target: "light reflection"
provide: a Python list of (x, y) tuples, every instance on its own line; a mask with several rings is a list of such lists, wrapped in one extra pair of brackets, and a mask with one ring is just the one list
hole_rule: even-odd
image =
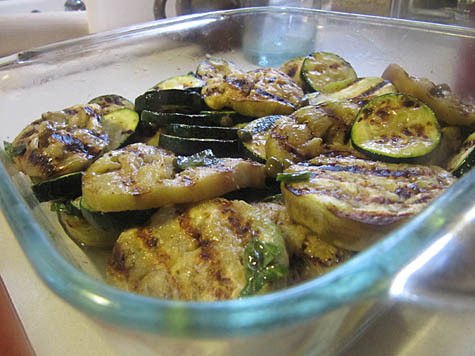
[(454, 232), (449, 232), (443, 236), (435, 242), (420, 255), (397, 274), (390, 288), (389, 293), (392, 296), (403, 296), (405, 290), (405, 286), (409, 278), (416, 272), (420, 269), (446, 246), (455, 236)]
[(101, 296), (85, 291), (85, 294), (86, 292), (88, 298), (92, 300), (96, 303), (105, 306), (109, 306), (111, 303), (112, 302), (107, 299), (106, 299)]
[(6, 80), (10, 78), (10, 75), (8, 74), (6, 74), (2, 76), (2, 80)]

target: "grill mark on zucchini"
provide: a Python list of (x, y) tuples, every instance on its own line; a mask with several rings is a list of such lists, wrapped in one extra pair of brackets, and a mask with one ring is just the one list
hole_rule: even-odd
[[(385, 80), (381, 82), (370, 88), (364, 92), (360, 94), (359, 94), (357, 98), (364, 98), (372, 96), (373, 94), (383, 87), (389, 84), (390, 84), (390, 82)], [(364, 78), (358, 78), (356, 82)]]

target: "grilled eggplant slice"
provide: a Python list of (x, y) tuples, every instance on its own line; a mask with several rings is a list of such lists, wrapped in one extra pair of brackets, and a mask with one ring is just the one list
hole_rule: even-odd
[(351, 130), (351, 136), (352, 142), (355, 147), (371, 157), (386, 161), (395, 162), (407, 161), (426, 156), (438, 146), (441, 136), (439, 124), (432, 110), (426, 105), (414, 97), (404, 94), (386, 94), (377, 97), (364, 105), (356, 117)]
[(354, 150), (350, 144), (348, 139), (350, 130), (354, 119), (360, 108), (359, 104), (348, 100), (340, 100), (338, 101), (326, 102), (318, 105), (302, 107), (289, 116), (279, 119), (276, 126), (271, 130), (266, 143), (266, 153), (267, 157), (277, 157), (282, 163), (286, 160), (293, 162), (300, 162), (318, 156), (319, 154), (331, 151), (346, 151), (354, 153)]
[(305, 86), (301, 75), (301, 70), (305, 57), (303, 56), (301, 57), (294, 58), (284, 63), (279, 69), (280, 70), (286, 74), (295, 81), (297, 85), (299, 85), (300, 88), (304, 89)]
[(261, 117), (271, 115), (290, 114), (298, 107), (303, 96), (303, 91), (292, 79), (282, 72), (278, 70), (270, 68), (261, 68), (245, 73), (232, 73), (224, 77), (219, 77), (208, 80), (208, 84), (203, 87), (202, 94), (207, 105), (214, 110), (219, 110), (225, 107), (230, 107), (241, 115), (253, 117)]
[(435, 113), (438, 119), (450, 125), (461, 126), (469, 126), (473, 128), (475, 125), (475, 104), (462, 102), (458, 96), (451, 92), (450, 88), (446, 85), (436, 85), (428, 79), (410, 76), (403, 68), (396, 64), (390, 64), (385, 70), (382, 77), (392, 82), (399, 91), (413, 96), (427, 104)]
[(419, 212), (430, 202), (457, 180), (448, 172), (437, 166), (383, 163), (349, 157), (336, 157), (320, 156), (308, 161), (290, 167), (284, 172), (310, 172), (310, 180), (302, 182), (282, 183), (281, 188), (289, 213), (293, 220), (306, 226), (323, 239), (340, 247), (357, 251), (362, 250), (386, 233)]
[[(107, 278), (113, 285), (132, 292), (161, 298), (194, 301), (212, 301), (238, 298), (251, 289), (249, 279), (262, 282), (253, 292), (261, 293), (285, 286), (288, 266), (288, 258), (283, 240), (276, 226), (250, 205), (241, 201), (231, 201), (221, 198), (184, 206), (167, 206), (155, 213), (146, 227), (129, 229), (121, 234), (113, 250), (112, 260), (107, 270)], [(254, 258), (246, 259), (245, 253), (253, 255), (264, 250), (273, 250), (272, 255), (266, 254), (265, 268), (248, 272), (247, 263)], [(257, 251), (251, 249), (254, 244), (264, 248)]]
[(221, 78), (225, 76), (229, 75), (233, 73), (244, 73), (236, 64), (231, 61), (221, 58), (210, 57), (201, 62), (197, 67), (196, 74), (204, 80), (206, 81), (210, 79), (217, 78)]
[(95, 103), (85, 105), (78, 105), (56, 112), (48, 112), (42, 115), (42, 118), (31, 123), (18, 135), (12, 143), (12, 147), (24, 147), (22, 154), (14, 155), (12, 158), (19, 170), (29, 176), (39, 180), (49, 180), (70, 173), (81, 171), (88, 167), (94, 160), (105, 152), (109, 144), (109, 139), (101, 123), (101, 107)]
[(103, 212), (133, 210), (142, 210), (161, 207), (170, 204), (194, 202), (216, 197), (236, 189), (248, 187), (263, 187), (265, 182), (265, 173), (263, 165), (255, 162), (238, 159), (226, 158), (218, 160), (216, 164), (189, 168), (177, 173), (174, 162), (176, 158), (172, 152), (145, 144), (137, 143), (106, 154), (93, 163), (84, 174), (82, 188), (84, 202), (92, 209)]

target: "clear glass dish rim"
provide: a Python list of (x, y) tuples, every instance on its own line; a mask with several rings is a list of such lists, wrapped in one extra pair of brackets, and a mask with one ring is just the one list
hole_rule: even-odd
[[(373, 246), (322, 277), (305, 283), (266, 295), (237, 300), (216, 302), (190, 302), (162, 300), (124, 292), (97, 280), (72, 266), (58, 253), (32, 214), (20, 193), (16, 189), (5, 167), (9, 164), (4, 151), (0, 150), (2, 165), (0, 169), (0, 205), (17, 239), (37, 273), (54, 292), (72, 305), (92, 317), (106, 322), (139, 331), (154, 332), (167, 335), (201, 337), (236, 336), (247, 335), (310, 320), (325, 312), (345, 304), (371, 298), (385, 298), (392, 279), (399, 270), (440, 235), (440, 226), (435, 229), (427, 225), (439, 211), (450, 208), (454, 213), (463, 213), (463, 208), (473, 208), (475, 204), (454, 204), (472, 190), (475, 184), (475, 170), (468, 174), (414, 219)], [(273, 7), (231, 10), (193, 15), (138, 25), (50, 45), (30, 51), (28, 56), (14, 55), (0, 59), (0, 70), (18, 65), (34, 63), (41, 60), (42, 55), (54, 55), (56, 50), (77, 46), (77, 50), (84, 50), (87, 44), (114, 40), (126, 35), (140, 34), (156, 27), (165, 27), (171, 24), (190, 22), (199, 19), (272, 11), (315, 14), (338, 18), (346, 17), (352, 20), (438, 31), (475, 37), (475, 30), (456, 26), (422, 23), (412, 21), (352, 14), (344, 14), (315, 10)], [(410, 236), (419, 237), (413, 240)]]

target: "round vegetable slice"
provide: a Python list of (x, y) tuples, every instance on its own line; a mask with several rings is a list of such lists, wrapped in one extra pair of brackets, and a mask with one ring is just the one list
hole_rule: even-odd
[(328, 93), (337, 91), (347, 86), (357, 79), (356, 73), (350, 63), (349, 63), (339, 56), (333, 53), (323, 52), (315, 52), (304, 59), (301, 70), (301, 76), (307, 87), (307, 91), (315, 91)]
[(356, 117), (351, 130), (351, 138), (354, 145), (357, 149), (370, 156), (381, 160), (397, 162), (424, 156), (430, 153), (440, 143), (440, 128), (436, 116), (429, 107), (414, 97), (403, 94), (387, 94), (375, 98), (362, 107)]

